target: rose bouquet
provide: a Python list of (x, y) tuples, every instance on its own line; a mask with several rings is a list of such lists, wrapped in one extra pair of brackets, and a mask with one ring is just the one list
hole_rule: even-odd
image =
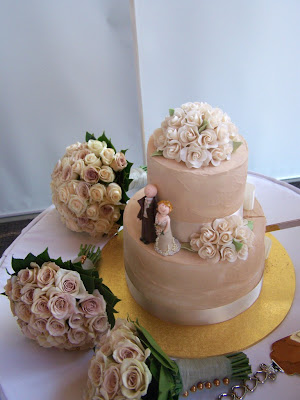
[(191, 235), (190, 242), (182, 243), (181, 247), (190, 251), (198, 252), (199, 257), (208, 261), (208, 262), (215, 263), (222, 261), (235, 262), (238, 258), (244, 260), (248, 259), (248, 251), (253, 245), (254, 238), (253, 227), (253, 222), (236, 215), (231, 215), (233, 216), (216, 219), (211, 223), (206, 223), (201, 227), (200, 231)]
[[(246, 379), (251, 372), (248, 359), (244, 353), (236, 353), (231, 355), (192, 360), (184, 359), (174, 361), (167, 356), (145, 328), (138, 323), (117, 318), (114, 328), (101, 338), (96, 348), (95, 353), (89, 364), (87, 385), (84, 395), (84, 400), (107, 400), (111, 399), (120, 400), (135, 399), (177, 400), (180, 394), (188, 396), (188, 390), (195, 391), (205, 387), (209, 388), (213, 384), (217, 386), (222, 382), (215, 375), (226, 377), (224, 383), (229, 384), (229, 378), (236, 379)], [(199, 381), (201, 375), (201, 383)]]
[(214, 108), (207, 103), (197, 102), (193, 103), (189, 102), (184, 104), (178, 108), (169, 110), (169, 114), (162, 123), (160, 128), (154, 132), (154, 144), (156, 151), (151, 155), (156, 156), (161, 155), (169, 159), (173, 159), (179, 162), (183, 161), (188, 168), (198, 168), (209, 165), (218, 166), (222, 161), (231, 159), (231, 153), (237, 149), (242, 143), (239, 139), (237, 127), (232, 123), (230, 117), (219, 108)]
[(129, 177), (132, 164), (125, 159), (126, 150), (117, 152), (113, 145), (104, 132), (97, 140), (94, 135), (86, 132), (86, 143), (77, 143), (67, 147), (65, 155), (60, 159), (53, 170), (51, 186), (52, 192), (52, 201), (59, 213), (63, 222), (70, 229), (77, 232), (87, 232), (93, 236), (99, 236), (116, 233), (118, 229), (123, 223), (122, 217), (125, 205), (128, 199), (127, 192), (131, 181)]
[(119, 301), (109, 289), (103, 283), (95, 269), (83, 270), (81, 263), (63, 262), (60, 257), (56, 260), (50, 258), (47, 249), (36, 257), (30, 253), (23, 259), (12, 259), (12, 267), (14, 272), (8, 280), (5, 289), (5, 294), (9, 298), (12, 314), (18, 318), (17, 322), (25, 336), (36, 341), (43, 347), (54, 347), (69, 350), (77, 350), (93, 348), (95, 345), (114, 323), (114, 305)]

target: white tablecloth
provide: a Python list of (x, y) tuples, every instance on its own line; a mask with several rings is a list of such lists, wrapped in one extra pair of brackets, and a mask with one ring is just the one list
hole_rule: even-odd
[[(80, 400), (82, 391), (86, 381), (88, 362), (92, 356), (92, 351), (86, 352), (61, 352), (57, 350), (41, 348), (33, 342), (23, 337), (10, 311), (8, 298), (0, 295), (0, 400)], [(84, 234), (73, 233), (63, 226), (55, 209), (51, 206), (28, 225), (21, 234), (5, 252), (0, 261), (0, 289), (1, 293), (7, 278), (5, 268), (10, 269), (11, 257), (22, 258), (30, 252), (36, 255), (48, 247), (50, 256), (54, 258), (61, 256), (65, 260), (74, 258), (81, 243), (91, 243), (103, 246), (106, 243), (97, 241)], [(295, 331), (300, 329), (299, 309), (300, 305), (300, 227), (273, 233), (287, 250), (294, 264), (296, 272), (296, 294), (291, 310), (280, 326), (266, 338), (256, 345), (245, 350), (254, 370), (262, 362), (269, 363), (270, 346), (275, 341)], [(263, 176), (250, 173), (247, 180), (256, 185), (256, 196), (262, 205), (269, 224), (293, 219), (300, 218), (300, 191), (291, 186)], [(276, 382), (267, 382), (259, 387), (253, 394), (249, 394), (246, 398), (257, 400), (263, 399), (282, 400), (296, 400), (300, 398), (300, 376), (294, 376), (290, 377), (280, 373)], [(188, 395), (191, 400), (201, 399), (208, 400), (216, 399), (214, 398), (227, 387), (207, 390)], [(240, 333), (243, 334), (243, 327), (240, 327)]]

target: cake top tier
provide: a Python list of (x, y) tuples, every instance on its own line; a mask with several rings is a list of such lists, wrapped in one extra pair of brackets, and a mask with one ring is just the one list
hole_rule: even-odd
[(156, 156), (161, 155), (168, 159), (173, 159), (179, 162), (184, 162), (188, 168), (199, 168), (210, 165), (215, 166), (219, 166), (222, 161), (229, 160), (232, 153), (240, 146), (241, 141), (238, 135), (238, 129), (231, 121), (230, 117), (219, 108), (214, 108), (206, 103), (193, 102), (183, 104), (180, 108), (169, 109), (169, 114), (161, 124), (161, 128), (155, 130), (154, 135), (154, 144), (156, 151), (151, 155)]

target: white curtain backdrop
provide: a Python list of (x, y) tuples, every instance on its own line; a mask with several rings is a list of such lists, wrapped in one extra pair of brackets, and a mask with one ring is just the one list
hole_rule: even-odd
[(130, 148), (127, 154), (129, 160), (139, 165), (143, 164), (143, 150), (139, 114), (132, 29), (131, 26), (129, 1), (117, 0), (92, 0), (86, 1), (76, 0), (46, 1), (34, 0), (20, 1), (2, 0), (0, 16), (0, 52), (1, 56), (0, 71), (0, 121), (1, 135), (0, 158), (0, 216), (35, 212), (46, 208), (51, 204), (50, 175), (57, 160), (63, 156), (66, 146), (76, 142), (85, 140), (85, 132), (88, 131), (100, 136), (105, 128), (107, 136), (112, 138), (116, 149)]
[(230, 115), (233, 122), (239, 127), (239, 131), (247, 140), (249, 147), (249, 170), (277, 178), (300, 177), (299, 153), (300, 149), (300, 125), (298, 119), (300, 108), (300, 2), (296, 0), (256, 0), (250, 1), (228, 0), (163, 0), (135, 0), (135, 6), (142, 96), (146, 139), (166, 116), (169, 108), (174, 108), (188, 101), (205, 101), (215, 107), (220, 107)]
[(86, 131), (101, 135), (104, 128), (118, 149), (129, 147), (128, 158), (138, 166), (144, 163), (143, 118), (146, 142), (153, 130), (160, 125), (169, 109), (188, 101), (206, 101), (214, 106), (219, 106), (230, 115), (249, 144), (249, 170), (277, 178), (300, 177), (299, 149), (300, 143), (298, 115), (300, 108), (300, 26), (298, 21), (300, 13), (300, 2), (296, 0), (254, 0), (250, 2), (235, 0), (151, 0), (90, 0), (85, 2), (78, 0), (46, 1), (34, 0), (20, 1), (2, 0), (0, 16), (0, 122), (1, 134), (0, 157), (0, 217), (40, 211), (51, 205), (50, 176), (55, 163), (63, 154), (66, 146), (77, 141), (83, 141)]

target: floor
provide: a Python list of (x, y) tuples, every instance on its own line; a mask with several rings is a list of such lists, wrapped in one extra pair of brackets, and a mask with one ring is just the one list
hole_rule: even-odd
[[(1, 222), (1, 218), (0, 221), (0, 258), (6, 249), (15, 239), (21, 232), (23, 228), (29, 224), (30, 221), (31, 223), (32, 218), (28, 219), (25, 219), (17, 221), (5, 222)], [(300, 188), (300, 181), (296, 182), (291, 182), (292, 185), (296, 187)]]

